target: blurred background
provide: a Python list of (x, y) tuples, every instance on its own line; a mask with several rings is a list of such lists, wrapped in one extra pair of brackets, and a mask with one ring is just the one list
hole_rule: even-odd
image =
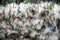
[(46, 2), (44, 1), (50, 2), (50, 1), (55, 3), (60, 4), (60, 0), (0, 0), (0, 5), (4, 5), (9, 3), (16, 2), (18, 4), (22, 2), (26, 2), (27, 4), (27, 2), (34, 3), (38, 3), (42, 1)]

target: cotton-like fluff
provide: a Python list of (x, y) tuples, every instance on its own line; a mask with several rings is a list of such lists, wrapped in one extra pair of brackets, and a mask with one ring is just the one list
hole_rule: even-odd
[(18, 5), (15, 3), (10, 3), (12, 4), (7, 4), (6, 7), (13, 8), (14, 8)]
[(55, 35), (53, 35), (51, 36), (46, 40), (58, 40), (58, 37)]
[(44, 8), (43, 8), (40, 6), (39, 5), (38, 9), (39, 7), (38, 11), (40, 14), (42, 10), (43, 12)]
[(27, 4), (21, 3), (19, 5), (20, 9), (18, 9), (22, 12), (25, 12), (28, 7)]
[(18, 31), (7, 29), (8, 34), (7, 35), (13, 34), (14, 33), (18, 33)]
[(39, 37), (40, 40), (44, 40), (48, 38), (46, 38), (47, 36), (43, 34), (42, 33)]
[(33, 10), (38, 10), (38, 5), (37, 4), (33, 4), (33, 6), (32, 4)]
[(56, 4), (55, 4), (53, 9), (55, 16), (55, 18), (58, 18), (60, 14), (59, 11), (60, 13), (60, 6)]
[(37, 34), (37, 32), (33, 30), (32, 31), (30, 35), (30, 37), (34, 38)]
[(3, 21), (0, 26), (3, 28), (7, 28), (5, 22), (6, 21)]
[[(27, 18), (27, 11), (26, 10), (28, 9), (28, 5), (23, 3), (20, 3), (19, 6), (20, 9), (19, 10), (22, 14), (22, 16), (26, 18)], [(25, 16), (23, 16), (23, 15), (24, 15)]]
[(1, 21), (4, 16), (4, 11), (5, 7), (1, 6), (0, 9), (0, 19)]
[[(3, 28), (8, 28), (6, 30), (9, 36), (12, 33), (12, 34), (15, 33), (16, 31), (12, 31), (14, 30), (17, 29), (19, 32), (18, 32), (20, 37), (20, 31), (23, 39), (22, 40), (25, 39), (25, 36), (24, 35), (25, 35), (25, 33), (27, 33), (27, 35), (26, 36), (29, 36), (29, 40), (31, 36), (32, 40), (34, 40), (34, 38), (36, 37), (36, 40), (38, 36), (38, 40), (40, 39), (40, 40), (58, 40), (58, 37), (55, 35), (58, 34), (59, 32), (58, 32), (58, 29), (56, 31), (51, 29), (56, 29), (54, 27), (58, 27), (56, 26), (56, 20), (57, 20), (57, 18), (59, 18), (59, 15), (60, 15), (59, 13), (60, 12), (60, 6), (56, 4), (54, 4), (54, 7), (52, 9), (50, 9), (51, 3), (50, 2), (48, 3), (48, 2), (43, 2), (44, 3), (34, 4), (34, 3), (31, 4), (31, 3), (25, 4), (25, 3), (20, 3), (18, 6), (16, 3), (11, 3), (11, 4), (9, 4), (4, 7), (5, 9), (4, 10), (6, 11), (4, 13), (5, 14), (4, 18), (2, 18), (3, 19), (0, 24), (1, 27), (3, 27)], [(1, 10), (1, 14), (3, 11)], [(44, 13), (42, 14), (42, 12)], [(7, 20), (6, 18), (8, 18)], [(53, 23), (53, 25), (51, 25)], [(13, 30), (10, 29), (13, 29)], [(5, 17), (7, 17), (5, 18)], [(30, 34), (28, 35), (28, 34)], [(44, 11), (43, 10), (44, 10)], [(54, 35), (53, 35), (54, 34)], [(54, 39), (55, 38), (55, 39)]]
[(6, 7), (1, 6), (0, 9), (0, 14), (2, 14), (5, 8)]
[(34, 25), (39, 24), (37, 23), (41, 20), (37, 19), (33, 19), (32, 18), (31, 23)]
[(16, 8), (14, 8), (10, 9), (11, 12), (10, 13), (12, 17), (14, 13), (15, 17), (16, 16), (18, 12), (17, 12)]
[(7, 6), (5, 9), (5, 18), (9, 18), (10, 14), (9, 12), (10, 10)]
[(40, 19), (39, 23), (34, 27), (38, 30), (40, 30), (41, 29), (43, 24), (43, 20)]
[(12, 17), (13, 13), (16, 17), (18, 13), (17, 9), (18, 11), (18, 5), (15, 3), (13, 3), (9, 5), (11, 5), (10, 11), (12, 11), (10, 13)]
[(51, 5), (49, 4), (51, 3), (45, 2), (40, 4), (42, 8), (43, 7), (44, 9), (44, 7), (47, 8)]
[(49, 27), (46, 27), (46, 28), (43, 33), (44, 34), (45, 34), (52, 31), (51, 30)]
[[(5, 10), (6, 13), (8, 12), (12, 16), (14, 14), (16, 16), (18, 12), (17, 10), (18, 10), (18, 5), (16, 3), (11, 3), (11, 4), (6, 5), (6, 9)], [(7, 12), (6, 11), (7, 11)]]
[(12, 24), (14, 27), (15, 29), (17, 26), (18, 22), (18, 18), (15, 18), (15, 19)]
[(41, 13), (41, 11), (46, 10), (50, 7), (51, 3), (49, 2), (50, 3), (46, 2), (41, 2), (43, 3), (38, 4), (38, 12)]

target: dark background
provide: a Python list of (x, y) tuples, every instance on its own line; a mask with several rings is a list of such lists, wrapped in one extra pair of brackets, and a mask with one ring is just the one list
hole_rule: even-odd
[[(0, 0), (0, 4), (2, 5), (6, 5), (5, 4), (13, 2), (13, 0)], [(60, 0), (43, 0), (42, 1), (46, 2), (44, 1), (49, 1), (47, 2), (51, 1), (55, 3), (60, 4)], [(32, 3), (38, 3), (38, 2), (42, 0), (30, 0), (28, 0)], [(18, 4), (21, 2), (25, 1), (23, 0), (14, 0), (14, 2), (16, 2)]]

